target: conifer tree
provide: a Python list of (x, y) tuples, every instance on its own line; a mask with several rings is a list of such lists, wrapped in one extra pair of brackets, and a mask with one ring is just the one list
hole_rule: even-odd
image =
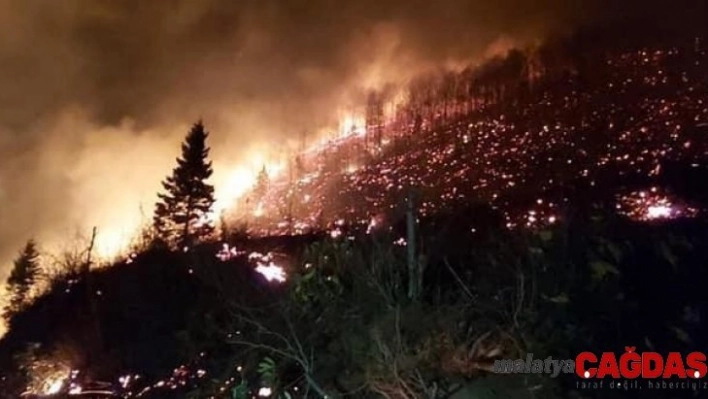
[(157, 204), (153, 220), (155, 229), (159, 237), (169, 244), (181, 247), (187, 247), (199, 240), (210, 236), (214, 231), (214, 226), (206, 219), (214, 202), (214, 187), (206, 182), (213, 172), (210, 161), (208, 161), (209, 149), (206, 145), (207, 133), (201, 120), (191, 128), (182, 146), (182, 157), (177, 159), (177, 165), (170, 176), (165, 179), (162, 184), (165, 192), (158, 194), (159, 200)]
[(30, 298), (30, 294), (40, 271), (39, 254), (34, 240), (29, 240), (15, 261), (13, 268), (7, 282), (7, 288), (9, 295), (9, 302), (5, 309), (3, 315), (6, 320), (10, 319), (15, 314), (22, 311), (27, 304)]

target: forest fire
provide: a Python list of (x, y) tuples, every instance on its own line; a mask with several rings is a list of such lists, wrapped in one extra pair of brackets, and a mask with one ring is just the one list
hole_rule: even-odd
[[(207, 0), (206, 5), (180, 1), (168, 12), (158, 5), (135, 18), (116, 4), (90, 10), (88, 21), (65, 35), (83, 39), (50, 53), (72, 54), (50, 77), (87, 75), (65, 89), (39, 78), (42, 96), (32, 97), (32, 82), (17, 75), (38, 60), (21, 58), (7, 68), (28, 90), (9, 90), (10, 98), (39, 105), (0, 108), (0, 135), (18, 132), (7, 153), (16, 159), (0, 171), (0, 199), (13, 219), (0, 238), (16, 241), (33, 232), (74, 224), (93, 233), (66, 244), (63, 235), (29, 238), (11, 265), (2, 316), (10, 330), (0, 342), (0, 392), (37, 398), (78, 396), (247, 398), (316, 397), (470, 397), (488, 387), (505, 397), (585, 397), (567, 381), (487, 378), (491, 361), (499, 357), (513, 359), (532, 349), (565, 354), (589, 346), (622, 347), (625, 337), (658, 349), (704, 345), (704, 300), (708, 191), (698, 184), (708, 178), (708, 51), (702, 26), (659, 40), (648, 27), (608, 23), (561, 30), (546, 17), (534, 22), (544, 33), (520, 28), (518, 34), (474, 24), (468, 14), (494, 20), (490, 6), (476, 1), (413, 8), (399, 19), (389, 7), (335, 5), (339, 20), (309, 4), (260, 6)], [(439, 9), (461, 21), (456, 30), (426, 19)], [(32, 194), (24, 196), (24, 168), (36, 163)], [(22, 47), (12, 41), (0, 44), (0, 60)], [(137, 20), (150, 22), (139, 39), (128, 28)], [(35, 16), (54, 32), (64, 25), (47, 16)], [(293, 14), (308, 14), (307, 24), (289, 26)], [(499, 26), (514, 26), (509, 12), (500, 12)], [(56, 242), (72, 246), (63, 253)]]
[(95, 395), (99, 397), (111, 397), (132, 398), (148, 397), (156, 391), (174, 391), (206, 377), (206, 371), (200, 368), (189, 367), (185, 365), (181, 365), (173, 370), (169, 377), (151, 382), (145, 381), (143, 377), (137, 374), (127, 374), (119, 377), (115, 383), (104, 383), (94, 382), (83, 386), (79, 380), (80, 370), (65, 370), (61, 372), (43, 376), (36, 376), (41, 383), (27, 388), (22, 396), (56, 397), (56, 395), (77, 396), (85, 397)]
[(360, 136), (366, 133), (365, 124), (365, 118), (362, 116), (349, 115), (345, 115), (339, 123), (339, 131), (340, 137)]
[(261, 274), (268, 281), (281, 283), (286, 281), (287, 277), (284, 269), (274, 263), (274, 254), (270, 252), (265, 254), (262, 254), (258, 252), (253, 252), (248, 255), (249, 261), (255, 262), (255, 271)]
[(683, 203), (679, 200), (661, 192), (657, 187), (653, 187), (648, 190), (637, 191), (621, 197), (617, 207), (620, 211), (636, 221), (651, 221), (694, 217), (698, 214), (698, 210)]
[[(286, 281), (287, 277), (284, 268), (274, 263), (275, 254), (271, 252), (264, 254), (257, 252), (252, 252), (246, 256), (248, 260), (254, 265), (254, 270), (263, 276), (267, 281), (281, 283)], [(222, 249), (215, 255), (218, 259), (224, 262), (237, 257), (246, 255), (246, 251), (240, 251), (226, 243), (224, 243)]]
[(265, 264), (260, 263), (256, 266), (255, 270), (261, 274), (269, 281), (283, 282), (286, 281), (286, 275), (282, 267), (278, 266), (271, 262)]
[[(605, 107), (607, 112), (590, 115), (594, 124), (607, 126), (607, 133), (590, 132), (583, 124), (561, 117), (552, 123), (532, 117), (543, 107), (528, 105), (523, 118), (512, 112), (497, 110), (498, 104), (486, 94), (462, 93), (471, 78), (463, 74), (451, 75), (455, 84), (423, 79), (418, 86), (400, 90), (391, 98), (373, 97), (376, 101), (365, 104), (365, 112), (339, 112), (340, 120), (307, 144), (270, 154), (263, 148), (254, 149), (240, 165), (216, 168), (214, 205), (208, 219), (212, 225), (241, 223), (248, 226), (250, 233), (257, 235), (302, 233), (314, 230), (325, 230), (335, 219), (344, 218), (349, 223), (366, 223), (372, 214), (389, 212), (395, 208), (397, 200), (408, 187), (420, 191), (419, 213), (427, 215), (470, 201), (489, 202), (511, 217), (507, 225), (532, 227), (542, 224), (553, 224), (560, 216), (549, 209), (538, 215), (514, 208), (503, 200), (517, 192), (555, 190), (571, 179), (579, 179), (592, 187), (598, 186), (598, 175), (614, 169), (618, 175), (642, 175), (655, 178), (661, 175), (661, 163), (677, 159), (697, 160), (707, 150), (690, 127), (708, 121), (708, 110), (699, 94), (703, 87), (698, 79), (688, 80), (688, 72), (683, 72), (686, 94), (679, 98), (664, 95), (631, 104), (584, 104), (590, 108)], [(614, 66), (620, 86), (611, 81), (603, 90), (605, 95), (622, 95), (631, 85), (658, 91), (671, 59), (682, 55), (677, 48), (610, 55), (607, 62)], [(135, 233), (111, 229), (98, 232), (96, 254), (110, 259), (128, 248)], [(538, 93), (559, 110), (571, 114), (585, 102), (574, 93)], [(660, 204), (650, 208), (644, 220), (669, 218), (677, 212)], [(635, 116), (632, 125), (618, 131), (615, 115), (621, 110)], [(549, 196), (548, 201), (562, 204), (567, 198)], [(707, 54), (702, 50), (693, 55), (700, 63)], [(460, 91), (447, 100), (444, 90)], [(603, 140), (607, 143), (603, 148), (592, 144)], [(518, 129), (521, 123), (531, 124), (525, 130)], [(432, 104), (421, 108), (424, 101)]]
[(26, 389), (23, 396), (34, 395), (52, 395), (57, 394), (69, 388), (69, 382), (77, 373), (63, 363), (45, 359), (47, 360), (37, 360), (27, 365), (29, 371), (31, 383)]
[(281, 162), (267, 161), (262, 150), (257, 150), (246, 156), (246, 161), (242, 162), (237, 166), (226, 168), (229, 172), (223, 175), (226, 177), (214, 185), (218, 188), (216, 191), (216, 198), (210, 218), (213, 223), (217, 223), (220, 216), (225, 212), (229, 212), (239, 199), (248, 193), (257, 182), (258, 174), (260, 170), (265, 169), (270, 177), (277, 178), (285, 169), (285, 165)]
[[(572, 180), (575, 184), (586, 185), (597, 191), (609, 190), (599, 178), (603, 174), (656, 178), (662, 175), (661, 163), (682, 159), (699, 164), (708, 150), (691, 127), (708, 119), (708, 110), (698, 92), (706, 88), (699, 76), (688, 79), (689, 72), (682, 72), (683, 97), (667, 96), (658, 89), (672, 59), (681, 56), (683, 50), (671, 48), (652, 51), (646, 50), (609, 56), (606, 62), (615, 67), (614, 80), (600, 90), (605, 95), (621, 96), (633, 86), (656, 91), (658, 97), (632, 103), (597, 104), (570, 91), (566, 93), (547, 92), (538, 94), (547, 104), (526, 106), (523, 116), (505, 109), (484, 97), (460, 93), (429, 108), (417, 109), (421, 94), (410, 91), (405, 102), (398, 98), (394, 113), (380, 103), (370, 103), (363, 118), (346, 115), (340, 123), (340, 137), (308, 148), (290, 162), (287, 171), (278, 178), (270, 177), (268, 188), (250, 200), (258, 204), (255, 208), (242, 199), (232, 215), (234, 219), (250, 220), (254, 214), (258, 218), (249, 227), (253, 234), (289, 234), (295, 224), (321, 230), (341, 217), (349, 223), (367, 224), (371, 214), (393, 211), (404, 190), (413, 188), (420, 193), (419, 212), (425, 216), (471, 201), (488, 202), (508, 216), (508, 227), (523, 226), (532, 228), (556, 223), (560, 217), (556, 204), (568, 203), (568, 196), (548, 195), (543, 192), (556, 191)], [(666, 218), (695, 216), (695, 210), (661, 202), (646, 205), (643, 217), (631, 211), (632, 217), (645, 221)], [(607, 109), (588, 116), (594, 125), (609, 127), (609, 132), (589, 131), (585, 122), (564, 118), (560, 112), (571, 114), (582, 107)], [(516, 193), (534, 191), (544, 196), (532, 209), (523, 210), (507, 200)], [(551, 124), (541, 118), (543, 107), (551, 105), (558, 111), (558, 119)], [(630, 124), (619, 131), (615, 115), (621, 111), (632, 116)], [(428, 82), (427, 94), (442, 89), (439, 82)], [(701, 63), (706, 54), (703, 49), (689, 55)], [(458, 76), (454, 87), (463, 88), (466, 77)], [(341, 131), (342, 126), (346, 129), (361, 134), (347, 134)]]
[(60, 376), (58, 377), (52, 377), (48, 378), (44, 385), (38, 393), (46, 395), (51, 395), (58, 394), (64, 386), (67, 377)]

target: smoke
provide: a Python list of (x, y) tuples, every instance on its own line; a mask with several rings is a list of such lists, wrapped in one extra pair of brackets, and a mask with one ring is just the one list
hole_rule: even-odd
[(92, 226), (99, 227), (99, 239), (128, 233), (141, 221), (140, 205), (149, 217), (161, 179), (170, 172), (180, 143), (190, 124), (203, 117), (209, 131), (217, 185), (243, 175), (230, 173), (235, 167), (257, 168), (267, 154), (253, 158), (257, 150), (271, 143), (282, 143), (336, 122), (338, 108), (355, 100), (360, 89), (408, 79), (426, 69), (477, 61), (491, 50), (529, 43), (607, 14), (607, 5), (602, 1), (532, 0), (443, 0), (434, 2), (419, 0), (290, 0), (272, 1), (256, 0), (154, 1), (132, 0), (65, 0), (60, 2), (0, 0), (0, 262), (0, 277), (4, 278), (16, 250), (31, 236), (51, 247), (76, 230), (87, 234)]

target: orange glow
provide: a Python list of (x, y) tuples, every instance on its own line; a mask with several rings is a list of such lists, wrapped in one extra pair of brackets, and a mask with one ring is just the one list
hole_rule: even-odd
[(237, 200), (247, 193), (256, 183), (258, 174), (264, 165), (270, 179), (277, 178), (285, 168), (285, 162), (281, 160), (275, 161), (269, 160), (265, 151), (255, 150), (246, 156), (246, 160), (236, 164), (224, 168), (227, 172), (221, 173), (215, 172), (214, 187), (215, 185), (215, 201), (211, 217), (212, 221), (217, 221), (220, 215), (224, 212), (231, 210), (235, 205)]
[(363, 135), (366, 131), (366, 125), (365, 116), (352, 113), (344, 114), (339, 123), (339, 133), (340, 137), (354, 136), (358, 136)]
[(264, 212), (263, 207), (263, 203), (261, 202), (259, 202), (253, 214), (255, 217), (259, 217), (263, 216)]

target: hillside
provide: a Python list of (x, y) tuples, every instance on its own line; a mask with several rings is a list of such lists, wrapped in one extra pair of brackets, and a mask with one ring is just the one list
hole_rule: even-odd
[[(223, 343), (216, 341), (210, 344), (206, 339), (222, 333), (216, 329), (228, 315), (224, 299), (237, 300), (247, 306), (256, 306), (277, 292), (255, 268), (246, 255), (258, 251), (295, 255), (317, 237), (273, 238), (238, 243), (251, 250), (236, 257), (218, 259), (217, 254), (223, 250), (219, 244), (204, 244), (187, 256), (158, 248), (147, 249), (121, 262), (89, 273), (71, 272), (54, 279), (49, 291), (35, 301), (31, 306), (11, 320), (9, 333), (0, 341), (0, 369), (7, 371), (17, 367), (17, 361), (35, 363), (40, 369), (42, 378), (51, 378), (52, 374), (61, 375), (66, 364), (83, 372), (79, 381), (114, 381), (128, 370), (139, 371), (143, 380), (154, 382), (170, 376), (172, 369), (181, 364), (208, 367), (208, 362), (199, 362), (201, 352), (223, 352)], [(22, 387), (4, 377), (2, 392), (14, 398)], [(50, 360), (60, 366), (51, 367), (46, 363)], [(214, 291), (217, 286), (223, 291)]]
[[(301, 154), (292, 161), (288, 172), (273, 180), (263, 198), (251, 194), (238, 208), (253, 211), (234, 217), (262, 232), (303, 231), (331, 226), (336, 222), (367, 224), (374, 218), (391, 213), (412, 188), (419, 197), (421, 212), (427, 214), (472, 202), (490, 203), (505, 213), (510, 226), (527, 224), (530, 211), (544, 215), (543, 225), (557, 220), (559, 209), (571, 200), (593, 196), (608, 198), (657, 185), (666, 187), (664, 172), (673, 168), (704, 170), (708, 141), (704, 140), (708, 130), (708, 62), (707, 43), (693, 37), (631, 48), (590, 40), (574, 42), (572, 51), (555, 44), (526, 53), (512, 52), (506, 58), (493, 60), (480, 69), (422, 79), (408, 87), (406, 103), (399, 103), (390, 118)], [(381, 120), (372, 109), (368, 109), (367, 122)], [(681, 189), (681, 182), (674, 180), (670, 189)], [(378, 105), (388, 110), (385, 100)]]
[[(519, 51), (462, 72), (423, 77), (406, 88), (406, 100), (395, 103), (394, 113), (385, 92), (371, 96), (366, 126), (294, 157), (289, 172), (273, 178), (258, 198), (255, 188), (225, 223), (222, 237), (175, 252), (148, 241), (130, 256), (102, 269), (81, 262), (91, 254), (66, 260), (68, 268), (53, 278), (47, 292), (10, 320), (10, 331), (0, 342), (0, 396), (13, 398), (25, 391), (37, 397), (68, 397), (95, 390), (97, 397), (197, 398), (314, 397), (465, 399), (471, 397), (551, 398), (690, 397), (693, 391), (634, 393), (578, 388), (576, 375), (489, 376), (493, 360), (533, 356), (569, 359), (583, 351), (620, 351), (628, 344), (649, 352), (708, 350), (704, 286), (708, 271), (708, 226), (706, 222), (708, 158), (708, 43), (691, 36), (614, 43), (580, 35), (526, 52)], [(262, 267), (273, 267), (283, 274), (271, 279)]]
[[(79, 385), (85, 393), (92, 390), (127, 398), (238, 397), (235, 390), (256, 393), (264, 386), (297, 396), (316, 387), (337, 396), (356, 391), (359, 398), (379, 397), (374, 392), (396, 392), (395, 383), (413, 383), (419, 377), (457, 399), (488, 389), (502, 390), (504, 397), (525, 397), (542, 385), (545, 398), (576, 396), (585, 398), (648, 397), (637, 392), (578, 390), (571, 374), (556, 380), (504, 378), (498, 381), (486, 376), (491, 356), (519, 357), (528, 350), (536, 357), (571, 357), (580, 351), (601, 351), (633, 343), (647, 351), (706, 350), (706, 328), (700, 317), (708, 306), (701, 286), (706, 277), (708, 229), (704, 220), (647, 225), (619, 218), (603, 210), (578, 210), (554, 228), (537, 233), (505, 229), (502, 216), (487, 208), (422, 219), (419, 232), (426, 264), (421, 301), (408, 301), (405, 246), (400, 245), (406, 226), (370, 235), (345, 232), (341, 238), (270, 239), (267, 243), (240, 241), (237, 246), (247, 251), (218, 260), (218, 245), (202, 245), (185, 254), (152, 249), (105, 270), (56, 282), (52, 290), (12, 320), (10, 333), (0, 341), (3, 397), (16, 397), (26, 386), (43, 393), (73, 369), (78, 373), (64, 389)], [(248, 247), (274, 250), (287, 256), (278, 261), (288, 272), (286, 283), (268, 282), (250, 265)], [(312, 357), (300, 366), (291, 342), (300, 344)], [(399, 362), (405, 373), (397, 378), (388, 373), (390, 362)], [(400, 333), (406, 342), (400, 353), (388, 353)], [(691, 397), (688, 392), (657, 392), (655, 397)], [(272, 371), (263, 363), (275, 358)], [(25, 375), (19, 366), (32, 366)]]

